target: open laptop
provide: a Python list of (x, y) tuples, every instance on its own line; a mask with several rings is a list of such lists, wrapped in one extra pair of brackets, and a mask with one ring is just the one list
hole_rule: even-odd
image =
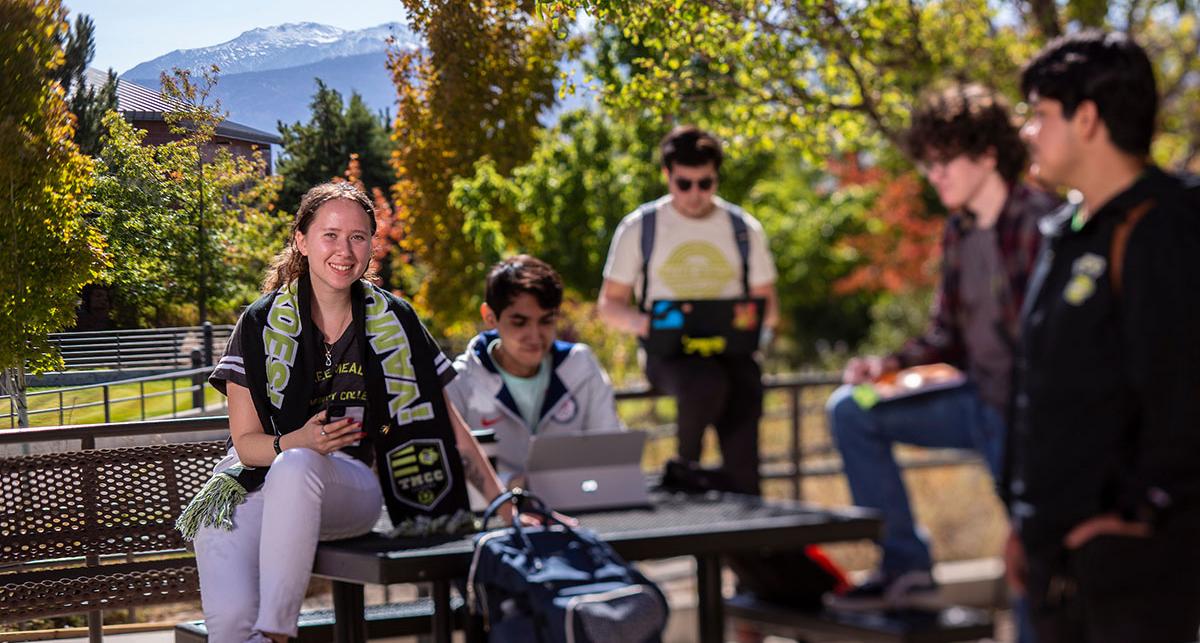
[(567, 512), (646, 506), (650, 504), (641, 463), (646, 434), (640, 431), (614, 432), (535, 436), (532, 440), (525, 473), (527, 487), (552, 509)]
[(743, 299), (667, 300), (655, 300), (650, 309), (651, 319), (649, 335), (642, 342), (647, 353), (661, 356), (696, 355), (707, 357), (722, 355), (748, 355), (757, 351), (765, 308), (765, 299), (761, 298)]

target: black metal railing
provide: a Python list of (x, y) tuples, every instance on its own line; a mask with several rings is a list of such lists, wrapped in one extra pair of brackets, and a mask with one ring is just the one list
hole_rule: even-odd
[[(836, 374), (824, 373), (766, 375), (763, 380), (767, 396), (763, 421), (763, 440), (775, 444), (782, 435), (777, 425), (782, 420), (784, 448), (767, 448), (760, 462), (763, 481), (784, 480), (789, 482), (789, 496), (803, 499), (803, 479), (808, 476), (827, 476), (840, 474), (842, 469), (824, 421), (824, 402), (840, 380)], [(82, 449), (95, 448), (95, 439), (101, 438), (172, 434), (202, 431), (227, 430), (228, 416), (214, 416), (113, 423), (109, 422), (68, 426), (0, 429), (0, 445), (67, 440), (79, 440)], [(980, 459), (974, 452), (948, 449), (923, 449), (900, 457), (901, 468), (911, 469), (977, 463)], [(675, 427), (651, 404), (648, 408), (620, 414), (631, 428), (648, 432), (652, 441), (674, 437)], [(615, 393), (619, 408), (665, 396), (660, 392), (643, 386), (620, 389)]]
[[(27, 391), (25, 395), (26, 410), (24, 415), (30, 424), (36, 424), (41, 416), (57, 416), (58, 425), (68, 425), (75, 413), (95, 408), (102, 409), (104, 423), (113, 422), (114, 406), (123, 405), (124, 415), (135, 417), (143, 421), (153, 418), (177, 417), (181, 412), (225, 408), (225, 397), (212, 403), (207, 402), (207, 389), (212, 387), (205, 382), (213, 367), (197, 364), (201, 360), (194, 359), (192, 368), (136, 378), (111, 381), (97, 384)], [(18, 401), (12, 396), (3, 394), (0, 398), (0, 426), (6, 424), (11, 428), (18, 424), (20, 414), (16, 406)], [(161, 398), (169, 398), (169, 403), (155, 404)], [(85, 426), (101, 426), (96, 423)]]
[(233, 329), (233, 325), (214, 325), (207, 323), (201, 326), (146, 329), (54, 333), (49, 336), (50, 342), (62, 355), (66, 371), (89, 370), (133, 370), (187, 368), (191, 363), (193, 351), (200, 351), (206, 365), (211, 365), (214, 359), (218, 359)]

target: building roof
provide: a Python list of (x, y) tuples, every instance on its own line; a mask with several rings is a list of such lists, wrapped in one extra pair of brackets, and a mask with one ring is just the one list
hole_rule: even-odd
[[(117, 110), (131, 120), (154, 121), (163, 121), (163, 113), (172, 110), (173, 106), (159, 92), (123, 79), (117, 79)], [(220, 136), (263, 145), (283, 143), (278, 135), (254, 128), (226, 119), (219, 124), (215, 133)], [(90, 67), (87, 71), (86, 83), (90, 86), (102, 86), (107, 80), (107, 72)]]

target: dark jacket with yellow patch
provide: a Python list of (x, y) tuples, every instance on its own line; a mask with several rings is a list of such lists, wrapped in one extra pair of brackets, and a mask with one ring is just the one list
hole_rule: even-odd
[(1023, 309), (1021, 343), (1016, 361), (1007, 489), (1013, 521), (1029, 550), (1056, 548), (1071, 527), (1097, 514), (1115, 512), (1132, 519), (1154, 522), (1200, 511), (1200, 214), (1196, 185), (1149, 168), (1130, 188), (1113, 198), (1076, 231), (1070, 222), (1075, 209), (1068, 205), (1043, 221), (1045, 240)]

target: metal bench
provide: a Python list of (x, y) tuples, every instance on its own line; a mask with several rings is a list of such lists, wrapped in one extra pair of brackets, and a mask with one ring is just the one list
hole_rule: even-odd
[(800, 636), (803, 641), (814, 636), (825, 635), (866, 642), (917, 643), (943, 643), (984, 639), (993, 637), (994, 627), (990, 613), (984, 610), (964, 607), (947, 607), (936, 609), (911, 609), (888, 611), (855, 612), (824, 610), (807, 612), (769, 603), (745, 594), (739, 594), (725, 600), (727, 616), (750, 623), (762, 632), (787, 636)]
[(174, 444), (100, 449), (0, 458), (0, 623), (87, 612), (91, 640), (100, 640), (103, 610), (191, 600), (198, 596), (198, 576), (194, 560), (174, 526), (176, 515), (210, 476), (213, 466), (226, 452), (223, 440)]

